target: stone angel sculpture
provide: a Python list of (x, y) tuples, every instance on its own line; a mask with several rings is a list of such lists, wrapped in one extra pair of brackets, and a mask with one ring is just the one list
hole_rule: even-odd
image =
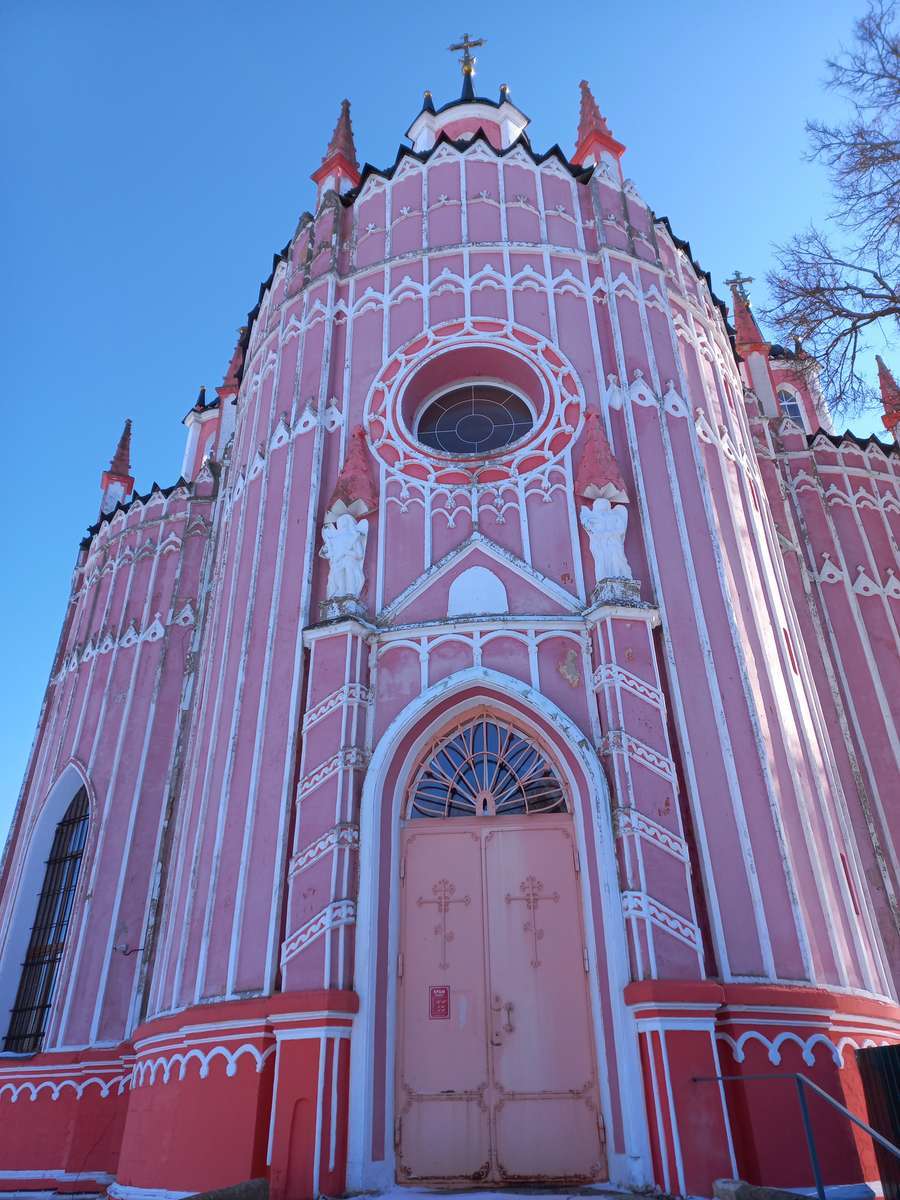
[(582, 506), (580, 510), (581, 523), (589, 535), (590, 549), (594, 560), (597, 579), (634, 579), (633, 574), (625, 555), (624, 544), (628, 518), (626, 505), (612, 505), (608, 499), (601, 497), (594, 500), (592, 507)]
[(365, 582), (363, 568), (369, 524), (367, 519), (357, 520), (349, 513), (342, 513), (334, 525), (326, 524), (322, 528), (323, 544), (318, 553), (330, 563), (326, 592), (327, 600), (359, 597)]

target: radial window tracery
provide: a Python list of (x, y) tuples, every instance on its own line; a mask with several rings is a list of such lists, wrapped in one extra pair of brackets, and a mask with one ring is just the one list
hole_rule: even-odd
[(485, 713), (477, 719), (460, 726), (433, 747), (412, 785), (408, 816), (413, 817), (464, 817), (564, 812), (567, 808), (561, 783), (540, 747)]
[(533, 419), (529, 407), (520, 396), (502, 385), (474, 382), (461, 385), (443, 393), (429, 403), (419, 419), (417, 433), (419, 441), (432, 448), (447, 454), (486, 454), (503, 448), (523, 438), (532, 429)]

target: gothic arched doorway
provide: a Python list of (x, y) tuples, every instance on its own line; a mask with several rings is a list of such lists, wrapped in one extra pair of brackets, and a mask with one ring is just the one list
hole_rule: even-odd
[(606, 1177), (606, 1158), (598, 1098), (578, 875), (580, 868), (566, 790), (545, 749), (501, 719), (484, 710), (465, 719), (433, 741), (413, 777), (406, 800), (400, 842), (400, 925), (396, 1146), (399, 1181), (452, 1183), (591, 1182)]

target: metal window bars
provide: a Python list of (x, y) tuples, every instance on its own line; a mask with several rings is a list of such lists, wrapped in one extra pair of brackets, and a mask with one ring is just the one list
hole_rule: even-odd
[(4, 1045), (6, 1052), (34, 1053), (40, 1050), (44, 1036), (46, 1019), (52, 1002), (60, 963), (70, 922), (79, 873), (88, 829), (89, 805), (86, 789), (82, 787), (73, 799), (56, 828), (37, 905), (36, 914)]
[(449, 735), (444, 734), (433, 743), (412, 785), (408, 817), (472, 817), (564, 812), (568, 809), (562, 786), (541, 748), (514, 730), (502, 725), (487, 712), (456, 727)]

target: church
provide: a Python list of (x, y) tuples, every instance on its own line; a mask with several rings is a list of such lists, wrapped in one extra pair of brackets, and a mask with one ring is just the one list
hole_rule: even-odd
[[(864, 1121), (868, 1117), (858, 1054), (898, 1041), (898, 614), (900, 610), (900, 387), (879, 363), (887, 441), (831, 432), (808, 354), (767, 341), (738, 272), (723, 303), (685, 241), (626, 178), (626, 151), (583, 81), (575, 151), (535, 148), (509, 87), (480, 96), (469, 35), (463, 37), (461, 96), (439, 106), (427, 91), (392, 165), (359, 167), (347, 100), (313, 179), (316, 200), (274, 260), (219, 385), (186, 412), (183, 460), (145, 494), (134, 490), (129, 421), (102, 481), (100, 514), (79, 547), (62, 628), (0, 877), (0, 1192), (164, 1200), (263, 1178), (274, 1200), (394, 1190), (609, 1186), (709, 1197), (716, 1178), (812, 1187), (794, 1075), (801, 1072)], [(825, 1183), (877, 1181), (871, 1140), (823, 1102), (808, 1109)]]

